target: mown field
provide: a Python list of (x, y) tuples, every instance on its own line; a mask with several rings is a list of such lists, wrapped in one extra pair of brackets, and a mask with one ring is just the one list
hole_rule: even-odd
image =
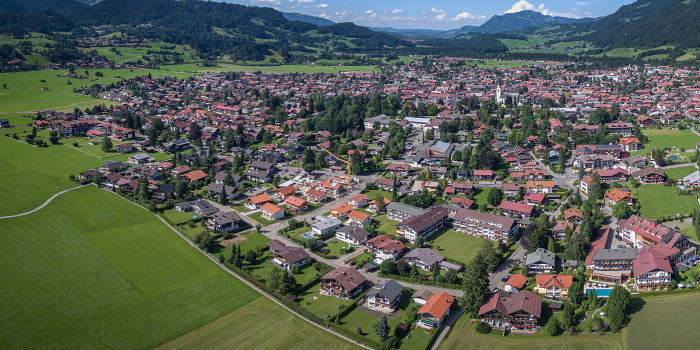
[(638, 200), (641, 206), (640, 212), (641, 216), (654, 219), (663, 216), (670, 215), (674, 215), (678, 213), (691, 213), (694, 209), (698, 208), (697, 196), (693, 195), (681, 195), (677, 194), (675, 188), (662, 185), (661, 183), (656, 185), (644, 185), (637, 188), (633, 189), (633, 193)]
[(640, 311), (632, 314), (630, 324), (625, 333), (626, 342), (629, 349), (637, 349), (641, 350), (652, 349), (692, 349), (698, 347), (697, 332), (697, 316), (700, 311), (700, 293), (682, 293), (684, 294), (657, 296), (645, 298)]
[(0, 348), (143, 348), (156, 346), (210, 322), (259, 298), (259, 294), (217, 267), (184, 242), (152, 215), (120, 198), (94, 187), (89, 187), (65, 194), (37, 213), (17, 218), (0, 220), (0, 243), (3, 247), (0, 263), (4, 267), (0, 277), (1, 313), (5, 315), (0, 340)]
[(168, 342), (157, 348), (162, 350), (169, 349), (290, 349), (353, 349), (357, 347), (317, 328), (293, 315), (267, 299), (260, 298), (243, 307), (194, 331)]
[(642, 132), (649, 138), (649, 144), (645, 145), (645, 151), (655, 148), (657, 149), (677, 147), (677, 149), (684, 148), (687, 150), (694, 149), (697, 142), (700, 142), (700, 138), (689, 130), (661, 129), (646, 129)]
[(492, 350), (529, 349), (552, 350), (556, 349), (575, 350), (618, 350), (625, 349), (624, 338), (620, 335), (607, 335), (603, 336), (597, 335), (561, 335), (557, 337), (552, 337), (540, 332), (532, 336), (522, 336), (512, 335), (503, 337), (500, 331), (493, 331), (489, 334), (484, 335), (476, 332), (475, 326), (469, 317), (464, 316), (459, 319), (439, 346), (439, 350), (459, 349)]
[[(7, 73), (0, 73), (0, 115), (8, 113), (32, 113), (36, 110), (43, 109), (66, 108), (71, 111), (74, 106), (82, 108), (89, 107), (95, 104), (103, 103), (109, 105), (116, 102), (96, 100), (89, 96), (74, 93), (73, 89), (99, 84), (107, 84), (117, 81), (117, 77), (128, 78), (150, 74), (154, 76), (175, 76), (184, 78), (192, 74), (168, 71), (154, 70), (101, 70), (87, 70), (91, 74), (85, 79), (70, 79), (62, 76), (67, 70), (48, 70)], [(104, 77), (98, 77), (93, 74), (98, 71), (103, 73)], [(77, 70), (76, 74), (85, 75), (85, 70)], [(2, 88), (2, 84), (7, 84), (6, 88)]]

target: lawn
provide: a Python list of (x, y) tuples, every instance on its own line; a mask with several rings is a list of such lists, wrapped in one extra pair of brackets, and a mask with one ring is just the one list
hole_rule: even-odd
[(477, 205), (481, 205), (483, 203), (488, 203), (488, 196), (491, 190), (491, 188), (480, 188), (476, 191), (478, 191), (474, 197), (475, 202), (476, 200)]
[(390, 235), (396, 235), (396, 227), (398, 223), (398, 222), (388, 219), (387, 215), (383, 214), (375, 217), (372, 219), (378, 221), (380, 224), (378, 228), (378, 231), (385, 234)]
[(670, 178), (674, 180), (677, 180), (682, 178), (688, 175), (697, 170), (694, 166), (689, 166), (685, 167), (675, 168), (664, 170), (665, 174)]
[(320, 295), (320, 281), (306, 290), (299, 295), (300, 301), (299, 300), (300, 306), (321, 318), (326, 320), (326, 315), (331, 316), (337, 313), (340, 309), (343, 306), (353, 302), (353, 300), (347, 300), (334, 297), (335, 296)]
[(658, 149), (665, 148), (671, 148), (676, 147), (677, 149), (684, 148), (687, 150), (694, 149), (697, 142), (700, 142), (700, 138), (689, 130), (678, 130), (663, 128), (665, 129), (646, 129), (642, 132), (649, 138), (649, 143), (645, 147), (645, 151), (648, 151), (654, 148)]
[(261, 212), (258, 212), (248, 215), (248, 217), (263, 225), (269, 225), (279, 220), (268, 220), (262, 217), (262, 213)]
[(171, 210), (166, 210), (161, 214), (166, 220), (172, 224), (176, 225), (184, 223), (192, 219), (202, 218), (196, 214), (192, 212), (181, 212), (174, 209), (169, 209)]
[(644, 304), (639, 312), (632, 314), (630, 324), (624, 332), (626, 341), (630, 349), (691, 349), (697, 347), (697, 325), (695, 321), (700, 310), (700, 293), (685, 293), (674, 295), (668, 295), (644, 298)]
[(372, 190), (365, 193), (371, 200), (374, 200), (379, 197), (383, 197), (388, 199), (391, 200), (392, 196), (392, 192), (383, 190)]
[(328, 250), (328, 254), (325, 254), (326, 257), (334, 257), (338, 258), (346, 254), (343, 248), (346, 248), (350, 245), (335, 238), (325, 241), (325, 245), (321, 248)]
[(325, 73), (336, 74), (342, 72), (375, 72), (379, 70), (375, 67), (371, 66), (326, 66), (304, 65), (289, 65), (267, 66), (220, 64), (216, 67), (203, 67), (198, 64), (181, 64), (179, 65), (167, 65), (161, 66), (162, 70), (181, 73), (188, 72), (229, 72), (233, 71), (240, 72), (254, 72), (259, 71), (263, 73)]
[(4, 271), (0, 276), (1, 314), (9, 316), (0, 339), (1, 348), (150, 348), (192, 331), (245, 305), (260, 297), (257, 293), (226, 273), (185, 243), (151, 214), (108, 192), (91, 186), (61, 196), (37, 213), (17, 218), (0, 220), (0, 243), (3, 247), (0, 263)]
[(638, 199), (642, 209), (640, 211), (641, 216), (653, 219), (663, 216), (670, 215), (674, 215), (678, 213), (689, 213), (698, 207), (697, 196), (693, 195), (678, 195), (674, 187), (668, 187), (661, 184), (655, 185), (644, 185), (632, 190)]
[(211, 323), (163, 345), (156, 349), (171, 349), (273, 349), (355, 349), (355, 346), (326, 332), (322, 331), (281, 308), (265, 298), (260, 298), (245, 306)]
[(39, 148), (31, 146), (21, 141), (16, 141), (4, 136), (0, 136), (0, 204), (0, 215), (18, 214), (32, 209), (38, 206), (54, 194), (58, 192), (78, 185), (67, 178), (71, 174), (77, 174), (85, 170), (102, 165), (104, 161), (76, 151), (64, 146), (52, 146)]
[(451, 229), (439, 235), (432, 244), (433, 249), (440, 254), (445, 257), (463, 264), (466, 264), (471, 261), (481, 248), (483, 243), (488, 241), (485, 239), (481, 239), (474, 236), (458, 232), (452, 229)]
[(488, 334), (478, 334), (469, 317), (462, 316), (441, 343), (439, 350), (454, 349), (503, 350), (514, 349), (553, 349), (587, 350), (624, 349), (624, 338), (620, 335), (561, 335), (557, 337), (551, 337), (540, 331), (536, 335), (528, 336), (511, 335), (504, 337), (500, 331), (495, 330)]

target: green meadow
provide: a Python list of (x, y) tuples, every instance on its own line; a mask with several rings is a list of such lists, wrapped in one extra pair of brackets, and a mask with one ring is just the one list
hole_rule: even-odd
[(215, 67), (204, 67), (198, 64), (180, 64), (178, 65), (165, 65), (161, 66), (162, 70), (166, 71), (183, 73), (190, 72), (254, 72), (259, 71), (265, 73), (323, 73), (336, 74), (342, 72), (375, 72), (379, 70), (375, 67), (371, 66), (332, 66), (310, 65), (290, 65), (268, 66), (221, 64)]

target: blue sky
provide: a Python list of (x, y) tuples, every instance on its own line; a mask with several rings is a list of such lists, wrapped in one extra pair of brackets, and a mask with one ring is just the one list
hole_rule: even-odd
[(633, 2), (633, 0), (469, 0), (444, 0), (422, 1), (398, 0), (217, 0), (250, 5), (272, 7), (285, 12), (297, 12), (326, 18), (336, 22), (353, 22), (359, 25), (379, 27), (441, 29), (457, 28), (466, 25), (479, 25), (494, 15), (530, 9), (544, 14), (569, 17), (597, 17), (612, 13), (621, 6)]

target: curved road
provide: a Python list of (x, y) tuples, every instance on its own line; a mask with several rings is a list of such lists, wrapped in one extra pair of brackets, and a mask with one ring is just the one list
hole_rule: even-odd
[(65, 193), (87, 186), (91, 185), (89, 184), (85, 185), (83, 185), (67, 189), (59, 192), (53, 195), (42, 204), (36, 208), (29, 211), (23, 213), (6, 216), (0, 216), (0, 219), (6, 219), (19, 217), (31, 214), (40, 210), (47, 205), (54, 199), (59, 196)]

